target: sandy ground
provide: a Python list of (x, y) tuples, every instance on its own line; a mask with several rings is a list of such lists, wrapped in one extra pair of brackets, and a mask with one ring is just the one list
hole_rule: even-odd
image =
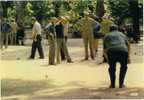
[[(10, 46), (8, 49), (1, 51), (1, 60), (0, 65), (2, 85), (2, 100), (39, 100), (58, 99), (56, 98), (63, 99), (72, 99), (70, 98), (77, 99), (88, 99), (117, 98), (144, 98), (144, 75), (143, 70), (144, 72), (143, 51), (143, 44), (141, 43), (132, 45), (132, 50), (131, 55), (132, 63), (128, 65), (129, 68), (126, 77), (125, 83), (127, 87), (123, 89), (115, 88), (117, 89), (110, 89), (106, 88), (109, 86), (108, 66), (107, 64), (99, 64), (102, 60), (102, 43), (100, 42), (99, 50), (95, 61), (90, 60), (88, 61), (81, 61), (84, 57), (84, 51), (82, 43), (82, 40), (76, 39), (78, 40), (74, 40), (70, 39), (68, 45), (70, 54), (74, 62), (74, 63), (69, 64), (64, 61), (60, 65), (52, 66), (48, 65), (48, 49), (46, 41), (42, 44), (45, 44), (44, 48), (46, 56), (44, 60), (37, 59), (37, 55), (35, 60), (27, 60), (28, 56), (29, 56), (30, 50), (29, 42), (27, 42), (27, 46)], [(118, 87), (119, 64), (118, 63), (117, 72), (117, 81), (116, 86)], [(11, 88), (11, 92), (7, 92), (10, 90)]]

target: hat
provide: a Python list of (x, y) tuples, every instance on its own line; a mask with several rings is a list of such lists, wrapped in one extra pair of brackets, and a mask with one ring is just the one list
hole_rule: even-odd
[(63, 16), (60, 17), (60, 18), (63, 23), (66, 23), (67, 21), (67, 19)]
[(36, 20), (36, 17), (32, 17), (32, 20)]

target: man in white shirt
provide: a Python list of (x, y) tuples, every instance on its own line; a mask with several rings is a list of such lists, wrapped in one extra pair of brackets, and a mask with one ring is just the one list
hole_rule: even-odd
[(34, 59), (35, 55), (36, 49), (38, 49), (39, 55), (40, 57), (38, 58), (43, 59), (44, 59), (44, 55), (43, 50), (41, 43), (42, 38), (41, 35), (41, 25), (40, 24), (34, 16), (32, 19), (33, 26), (32, 33), (33, 44), (32, 42), (31, 57), (30, 55), (29, 59)]

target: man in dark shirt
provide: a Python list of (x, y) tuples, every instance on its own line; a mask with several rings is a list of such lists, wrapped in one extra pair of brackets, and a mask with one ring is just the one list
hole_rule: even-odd
[(4, 44), (5, 48), (9, 47), (8, 46), (8, 41), (9, 35), (11, 31), (11, 27), (10, 24), (9, 24), (7, 19), (5, 19), (2, 21), (1, 28), (1, 34), (2, 32), (1, 36), (2, 34), (1, 38), (2, 36), (1, 41), (1, 47), (2, 49)]
[(62, 49), (63, 50), (66, 57), (68, 63), (72, 63), (72, 61), (69, 55), (67, 46), (65, 42), (64, 35), (64, 28), (62, 24), (62, 20), (59, 18), (57, 23), (55, 27), (57, 42), (57, 62), (59, 65), (60, 61), (60, 50)]
[(112, 25), (111, 27), (110, 25), (110, 33), (109, 33), (105, 35), (103, 44), (104, 46), (104, 53), (108, 61), (109, 67), (109, 72), (111, 83), (110, 88), (115, 88), (115, 84), (116, 74), (115, 76), (116, 68), (116, 63), (119, 62), (120, 62), (121, 66), (120, 68), (119, 83), (119, 88), (123, 88), (124, 87), (124, 83), (125, 75), (127, 71), (127, 64), (130, 58), (130, 46), (126, 36), (122, 33), (118, 31), (118, 27), (116, 25)]

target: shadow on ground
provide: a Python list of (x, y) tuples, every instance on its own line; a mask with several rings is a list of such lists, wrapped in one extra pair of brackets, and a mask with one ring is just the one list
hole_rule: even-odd
[(58, 86), (52, 84), (52, 80), (48, 80), (46, 81), (42, 80), (38, 81), (32, 81), (16, 79), (3, 79), (2, 82), (2, 95), (3, 99), (1, 100), (21, 100), (23, 96), (24, 97), (26, 98), (23, 100), (39, 100), (58, 99), (106, 99), (104, 98), (111, 99), (140, 99), (144, 98), (144, 88), (128, 87), (129, 88), (118, 89), (120, 88), (110, 89), (106, 87), (108, 86), (102, 86), (98, 88), (95, 88), (99, 86), (91, 87), (83, 86), (84, 82), (80, 82), (76, 81), (68, 83), (64, 85)]
[(48, 80), (46, 81), (42, 80), (36, 81), (29, 80), (13, 79), (2, 79), (1, 82), (1, 95), (4, 96), (18, 95), (21, 94), (32, 94), (33, 92), (47, 88), (51, 88), (55, 86), (51, 84), (52, 80)]

